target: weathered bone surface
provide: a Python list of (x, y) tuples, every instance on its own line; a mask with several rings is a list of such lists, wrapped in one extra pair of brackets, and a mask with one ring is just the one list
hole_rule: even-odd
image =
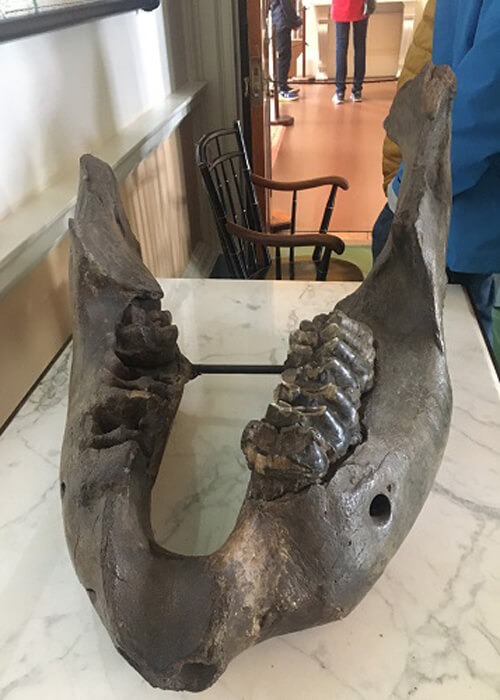
[(449, 138), (454, 79), (448, 68), (428, 67), (399, 93), (386, 124), (389, 135), (402, 146), (406, 171), (389, 244), (364, 284), (329, 313), (303, 323), (291, 337), (286, 368), (264, 419), (248, 424), (241, 442), (253, 474), (234, 532), (220, 550), (206, 557), (185, 557), (165, 551), (154, 542), (150, 522), (150, 494), (185, 382), (193, 377), (193, 369), (177, 348), (177, 332), (169, 313), (160, 311), (161, 290), (141, 261), (139, 248), (126, 220), (111, 169), (90, 156), (83, 157), (77, 212), (72, 226), (71, 279), (75, 318), (74, 351), (67, 424), (62, 455), (61, 488), (66, 536), (76, 572), (119, 651), (155, 687), (200, 691), (214, 682), (237, 653), (266, 638), (343, 618), (363, 597), (380, 575), (409, 531), (430, 490), (446, 444), (451, 412), (451, 394), (445, 358), (442, 323), (446, 247), (450, 205)]

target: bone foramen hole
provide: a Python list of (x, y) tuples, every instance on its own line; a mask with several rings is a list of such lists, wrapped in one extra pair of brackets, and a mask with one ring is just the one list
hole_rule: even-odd
[(381, 526), (385, 525), (389, 520), (391, 516), (391, 503), (388, 497), (383, 494), (379, 494), (374, 497), (370, 505), (369, 514), (376, 525)]

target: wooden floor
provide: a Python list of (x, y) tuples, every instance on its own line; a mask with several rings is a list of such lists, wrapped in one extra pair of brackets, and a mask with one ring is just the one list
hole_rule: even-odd
[[(295, 119), (295, 126), (286, 128), (273, 169), (272, 178), (279, 180), (304, 179), (322, 175), (338, 174), (348, 179), (351, 188), (346, 192), (339, 191), (335, 210), (330, 229), (339, 232), (356, 232), (345, 242), (366, 245), (370, 240), (370, 233), (374, 222), (385, 203), (385, 197), (382, 187), (382, 146), (384, 137), (383, 122), (394, 96), (396, 83), (382, 83), (364, 86), (364, 102), (357, 104), (349, 102), (337, 106), (330, 101), (335, 87), (331, 85), (301, 85), (301, 99), (296, 102), (282, 105), (282, 113), (293, 115)], [(329, 188), (322, 188), (311, 192), (299, 194), (298, 207), (298, 230), (313, 231), (318, 229)], [(290, 195), (283, 193), (274, 193), (272, 200), (272, 208), (289, 212), (290, 208)]]

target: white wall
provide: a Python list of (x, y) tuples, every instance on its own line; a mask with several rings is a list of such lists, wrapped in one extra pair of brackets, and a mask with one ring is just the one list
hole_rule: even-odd
[[(177, 80), (181, 83), (186, 79), (206, 81), (207, 85), (201, 112), (201, 123), (204, 131), (231, 126), (237, 117), (238, 101), (237, 66), (238, 58), (237, 37), (235, 33), (235, 0), (182, 0), (182, 6), (164, 4), (168, 15), (166, 23), (170, 33), (169, 45), (177, 51), (171, 61), (177, 68)], [(180, 27), (183, 27), (184, 46), (174, 39), (180, 35)]]
[(60, 173), (77, 166), (79, 156), (112, 136), (163, 99), (171, 91), (162, 12), (157, 10), (151, 13), (133, 12), (0, 45), (0, 219), (4, 217), (22, 201), (42, 189)]
[(218, 128), (231, 126), (238, 115), (238, 92), (237, 75), (238, 51), (235, 27), (235, 0), (179, 0), (175, 2), (163, 1), (169, 63), (173, 67), (171, 72), (173, 89), (180, 86), (186, 81), (204, 81), (206, 85), (200, 104), (181, 128), (182, 136), (185, 147), (184, 160), (187, 181), (191, 189), (190, 206), (191, 227), (194, 237), (201, 241), (185, 274), (191, 276), (205, 276), (210, 272), (220, 249), (213, 216), (207, 196), (201, 184), (201, 179), (194, 165), (194, 154), (195, 144), (203, 134)]

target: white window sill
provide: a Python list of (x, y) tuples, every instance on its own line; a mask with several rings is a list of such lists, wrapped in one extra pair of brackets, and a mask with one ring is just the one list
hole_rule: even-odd
[[(78, 168), (76, 163), (75, 169), (26, 202), (0, 222), (0, 297), (34, 266), (57, 244), (67, 231), (69, 218), (73, 215), (78, 184)], [(167, 97), (162, 104), (144, 114), (132, 124), (92, 153), (112, 165), (119, 181), (123, 180), (144, 158), (174, 131), (191, 111), (204, 88), (205, 83), (189, 83)]]

